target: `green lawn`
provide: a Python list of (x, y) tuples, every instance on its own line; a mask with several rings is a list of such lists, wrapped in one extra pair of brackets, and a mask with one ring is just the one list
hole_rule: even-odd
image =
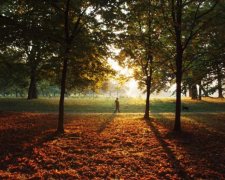
[[(42, 98), (35, 100), (28, 100), (20, 98), (0, 98), (0, 111), (6, 111), (29, 112), (57, 112), (59, 99), (57, 98)], [(65, 100), (65, 111), (71, 113), (109, 113), (113, 112), (114, 108), (114, 98), (69, 98)], [(201, 101), (191, 100), (187, 98), (184, 98), (182, 103), (189, 107), (189, 111), (184, 112), (225, 112), (225, 99), (206, 98)], [(121, 112), (126, 113), (140, 113), (144, 112), (145, 103), (145, 99), (135, 98), (120, 98), (120, 104)], [(151, 100), (151, 112), (158, 113), (165, 113), (174, 112), (175, 108), (175, 98), (155, 98)]]

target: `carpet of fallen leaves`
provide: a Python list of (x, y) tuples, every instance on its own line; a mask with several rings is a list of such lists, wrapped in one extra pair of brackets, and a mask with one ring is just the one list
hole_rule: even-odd
[(57, 122), (57, 114), (19, 113), (0, 113), (0, 179), (130, 179), (225, 179), (225, 135), (224, 131), (216, 131), (215, 129), (205, 128), (197, 123), (183, 123), (185, 131), (181, 134), (177, 134), (171, 133), (171, 129), (166, 124), (153, 119), (149, 121), (145, 121), (140, 114), (127, 115), (125, 114), (101, 114), (71, 115), (66, 117), (65, 126), (66, 132), (62, 135), (55, 134)]

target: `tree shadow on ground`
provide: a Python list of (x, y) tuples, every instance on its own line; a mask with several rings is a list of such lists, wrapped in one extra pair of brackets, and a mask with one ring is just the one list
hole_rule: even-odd
[[(185, 157), (189, 157), (186, 163), (194, 167), (193, 169), (196, 173), (195, 176), (199, 178), (208, 179), (220, 179), (219, 176), (225, 173), (224, 168), (225, 153), (224, 148), (225, 141), (224, 126), (224, 121), (221, 120), (224, 119), (217, 114), (211, 115), (213, 114), (208, 115), (206, 114), (201, 116), (197, 115), (182, 116), (182, 132), (178, 134), (171, 131), (174, 123), (172, 116), (171, 118), (161, 114), (154, 123), (151, 122), (152, 126), (155, 123), (160, 126), (168, 130), (166, 133), (161, 134), (161, 138), (165, 139), (173, 143), (177, 147), (178, 145), (182, 149), (180, 153)], [(218, 120), (218, 115), (220, 118), (220, 120)], [(190, 119), (184, 119), (188, 117)], [(209, 116), (205, 118), (204, 116)]]
[(167, 143), (163, 138), (161, 134), (158, 129), (153, 125), (155, 124), (153, 124), (151, 119), (149, 120), (145, 119), (146, 124), (150, 127), (151, 130), (154, 134), (158, 141), (161, 145), (163, 149), (167, 154), (170, 162), (177, 174), (181, 179), (188, 179), (190, 178), (183, 167), (181, 166), (181, 162), (178, 160), (173, 152), (169, 147)]
[[(7, 169), (7, 166), (12, 163), (17, 163), (17, 159), (25, 155), (23, 154), (32, 155), (33, 148), (38, 147), (47, 142), (58, 138), (62, 135), (57, 134), (56, 131), (57, 119), (56, 115), (48, 114), (21, 113), (3, 113), (0, 119), (6, 126), (4, 128), (0, 128), (0, 169)], [(69, 118), (66, 118), (65, 124), (71, 121)]]

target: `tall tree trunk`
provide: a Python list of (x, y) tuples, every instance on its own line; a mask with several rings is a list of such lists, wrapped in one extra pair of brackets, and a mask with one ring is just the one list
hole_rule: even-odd
[(201, 84), (201, 79), (199, 82), (199, 88), (198, 99), (201, 100), (202, 100), (202, 96), (201, 89), (202, 85)]
[(145, 112), (144, 117), (145, 119), (149, 119), (149, 115), (150, 101), (150, 93), (151, 85), (151, 81), (150, 77), (148, 77), (146, 83), (146, 99)]
[(150, 104), (150, 100), (151, 88), (152, 82), (153, 66), (152, 68), (153, 64), (153, 57), (150, 51), (148, 53), (148, 57), (145, 71), (147, 76), (146, 83), (146, 102), (145, 111), (144, 118), (146, 119), (150, 119), (149, 114)]
[(30, 83), (28, 91), (28, 98), (27, 98), (28, 100), (33, 99), (37, 99), (37, 87), (36, 82), (37, 84), (36, 77), (36, 68), (37, 67), (33, 66), (31, 67), (30, 82)]
[(218, 97), (220, 98), (224, 98), (223, 95), (222, 80), (221, 70), (218, 66), (217, 68), (217, 75), (218, 89)]
[(175, 118), (174, 131), (178, 132), (181, 131), (181, 117), (180, 119), (181, 113), (181, 89), (182, 73), (182, 62), (181, 64), (180, 61), (183, 62), (182, 61), (182, 56), (180, 56), (182, 55), (178, 56), (176, 61), (179, 61), (179, 62), (177, 62), (177, 66), (176, 79), (176, 107)]
[(65, 53), (65, 58), (63, 62), (63, 67), (61, 81), (61, 90), (60, 94), (59, 109), (58, 123), (57, 132), (60, 133), (64, 133), (64, 100), (66, 85), (67, 68), (68, 66), (68, 55), (69, 54)]
[(65, 3), (64, 20), (64, 27), (65, 45), (66, 46), (65, 49), (63, 61), (63, 65), (61, 81), (61, 88), (59, 106), (59, 111), (58, 122), (57, 133), (64, 133), (64, 101), (66, 85), (67, 72), (69, 56), (70, 48), (72, 46), (70, 46), (73, 39), (70, 37), (69, 32), (69, 15), (70, 1), (72, 0), (67, 0)]
[(176, 40), (176, 80), (176, 107), (175, 118), (174, 131), (178, 132), (181, 131), (181, 89), (181, 85), (183, 69), (182, 70), (183, 58), (183, 50), (181, 36), (182, 38), (181, 24), (182, 26), (182, 0), (178, 0), (175, 2), (176, 1), (172, 1), (171, 6), (172, 10), (171, 13), (174, 25), (175, 34)]
[(28, 92), (28, 98), (26, 99), (37, 99), (38, 95), (37, 94), (37, 78), (38, 66), (41, 60), (40, 57), (40, 42), (36, 41), (34, 43), (34, 40), (31, 44), (32, 48), (30, 50), (28, 45), (27, 49), (28, 61), (28, 63), (30, 68), (30, 82)]
[(148, 43), (146, 47), (147, 57), (147, 61), (144, 69), (146, 77), (147, 77), (146, 82), (146, 100), (145, 111), (144, 118), (146, 119), (150, 119), (149, 114), (150, 104), (150, 100), (151, 88), (152, 82), (153, 66), (153, 62), (152, 45), (152, 20), (154, 15), (153, 15), (151, 7), (152, 7), (152, 1), (150, 0), (148, 2)]

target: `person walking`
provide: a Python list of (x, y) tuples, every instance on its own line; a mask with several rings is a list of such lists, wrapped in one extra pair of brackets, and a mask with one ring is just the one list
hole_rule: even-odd
[(119, 101), (118, 97), (117, 99), (116, 97), (115, 103), (115, 107), (116, 107), (114, 112), (117, 113), (115, 112), (120, 112)]

